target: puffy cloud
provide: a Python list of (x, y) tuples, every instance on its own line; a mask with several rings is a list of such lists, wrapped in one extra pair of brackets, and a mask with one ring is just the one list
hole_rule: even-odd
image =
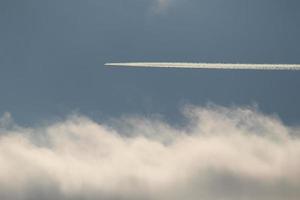
[(220, 199), (243, 200), (264, 200), (268, 199), (277, 200), (287, 199), (292, 200), (300, 199), (300, 129), (286, 126), (277, 117), (264, 115), (252, 108), (228, 108), (213, 106), (211, 107), (187, 107), (184, 112), (188, 122), (186, 126), (182, 127), (171, 125), (159, 119), (149, 119), (141, 117), (123, 118), (108, 124), (102, 124), (82, 116), (73, 116), (64, 121), (45, 126), (25, 128), (13, 124), (8, 113), (0, 122), (0, 199), (12, 200), (37, 199), (125, 199), (150, 199), (157, 200), (190, 199), (216, 200)]

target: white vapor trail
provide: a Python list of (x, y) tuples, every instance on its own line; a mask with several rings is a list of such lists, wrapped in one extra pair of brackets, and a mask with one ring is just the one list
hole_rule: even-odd
[(129, 62), (127, 63), (107, 63), (104, 65), (109, 66), (130, 67), (136, 67), (167, 68), (190, 68), (209, 69), (226, 69), (253, 70), (300, 70), (300, 64), (252, 64), (230, 63), (195, 63), (173, 62)]

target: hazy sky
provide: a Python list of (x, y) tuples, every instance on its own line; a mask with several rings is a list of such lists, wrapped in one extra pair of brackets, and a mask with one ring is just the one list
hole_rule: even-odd
[(300, 200), (300, 71), (264, 71), (122, 68), (104, 67), (105, 62), (177, 62), (275, 63), (300, 64), (300, 0), (88, 0), (0, 0), (0, 199), (11, 200), (68, 200), (72, 199), (143, 200), (242, 200), (267, 200)]
[(300, 63), (300, 24), (299, 1), (295, 0), (200, 0), (171, 0), (167, 1), (143, 0), (51, 0), (0, 0), (0, 7), (0, 113), (10, 112), (18, 123), (29, 124), (64, 116), (73, 112), (78, 112), (89, 116), (97, 120), (133, 113), (150, 115), (156, 112), (171, 120), (178, 119), (180, 107), (187, 104), (202, 105), (209, 103), (220, 105), (248, 105), (257, 104), (263, 112), (278, 114), (286, 123), (298, 123), (300, 114), (300, 72), (224, 71), (215, 70), (145, 69), (112, 69), (104, 67), (104, 62), (143, 61), (219, 62), (272, 63)]

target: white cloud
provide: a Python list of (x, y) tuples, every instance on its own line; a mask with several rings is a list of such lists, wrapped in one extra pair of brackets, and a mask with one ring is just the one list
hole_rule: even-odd
[(14, 200), (23, 199), (149, 199), (157, 200), (182, 199), (197, 199), (210, 200), (225, 199), (237, 200), (264, 199), (280, 200), (284, 199), (295, 200), (300, 198), (300, 139), (295, 135), (300, 134), (300, 129), (288, 127), (275, 117), (265, 115), (253, 109), (241, 108), (208, 107), (204, 108), (190, 107), (184, 110), (189, 122), (186, 127), (176, 128), (160, 120), (156, 120), (139, 117), (122, 119), (110, 126), (97, 123), (86, 117), (76, 116), (71, 117), (67, 120), (46, 126), (27, 128), (21, 128), (17, 126), (4, 126), (3, 124), (10, 124), (8, 114), (0, 127), (0, 199)]

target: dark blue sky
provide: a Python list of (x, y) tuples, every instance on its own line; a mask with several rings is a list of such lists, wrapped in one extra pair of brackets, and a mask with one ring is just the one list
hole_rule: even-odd
[(155, 0), (25, 0), (0, 0), (0, 113), (11, 112), (17, 122), (29, 124), (65, 116), (73, 112), (79, 112), (99, 120), (126, 114), (136, 114), (151, 115), (155, 113), (162, 114), (168, 120), (178, 119), (180, 108), (186, 104), (203, 105), (210, 103), (221, 105), (250, 105), (257, 104), (263, 112), (277, 114), (287, 123), (300, 123), (300, 72), (284, 71), (238, 71), (163, 69), (124, 69), (103, 67), (105, 62), (142, 61), (220, 62), (265, 63), (300, 63), (300, 1), (293, 0), (174, 0), (164, 9), (156, 10)]

